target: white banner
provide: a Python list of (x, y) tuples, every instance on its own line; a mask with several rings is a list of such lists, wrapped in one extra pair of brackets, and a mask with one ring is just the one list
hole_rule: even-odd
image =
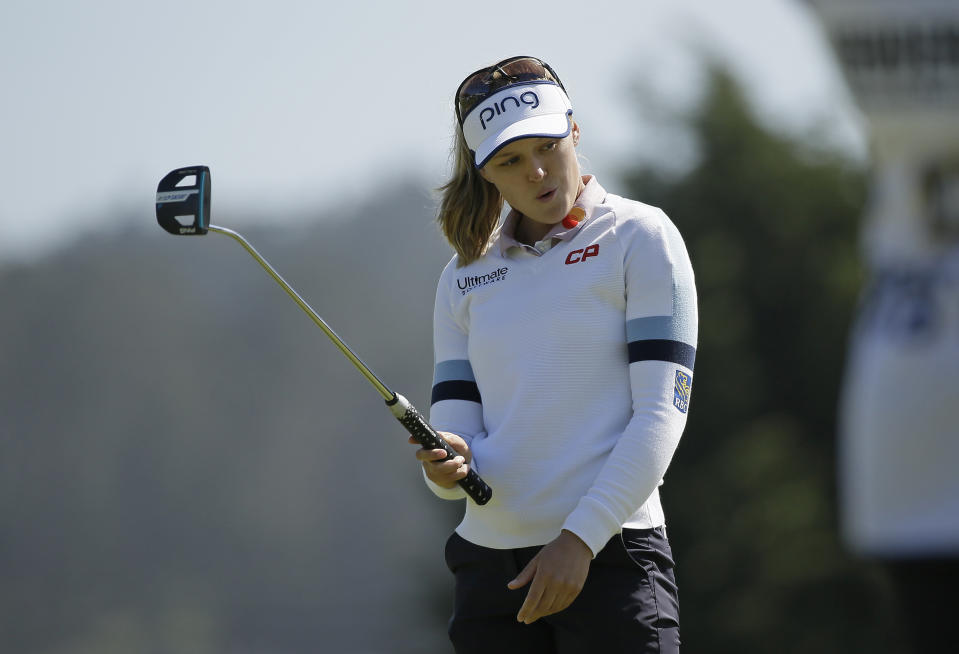
[(873, 187), (864, 222), (863, 249), (871, 277), (850, 347), (841, 406), (840, 488), (842, 524), (847, 543), (860, 552), (884, 556), (959, 555), (959, 0), (814, 0), (852, 93), (868, 119), (874, 164)]

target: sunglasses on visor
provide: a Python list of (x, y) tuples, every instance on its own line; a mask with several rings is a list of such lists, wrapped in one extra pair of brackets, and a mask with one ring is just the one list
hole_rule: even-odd
[(528, 56), (518, 56), (505, 59), (493, 65), (481, 69), (467, 76), (457, 89), (455, 106), (458, 121), (462, 125), (464, 117), (476, 106), (499, 90), (507, 86), (535, 81), (545, 81), (554, 82), (566, 91), (558, 76), (549, 65), (537, 58)]

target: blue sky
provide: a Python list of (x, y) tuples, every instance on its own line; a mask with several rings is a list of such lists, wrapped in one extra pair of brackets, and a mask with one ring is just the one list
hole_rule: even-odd
[(169, 169), (198, 162), (211, 166), (214, 183), (214, 222), (231, 225), (230, 215), (266, 211), (270, 220), (283, 221), (304, 210), (387, 191), (395, 178), (404, 177), (435, 187), (444, 180), (452, 125), (451, 94), (463, 76), (476, 68), (512, 54), (534, 54), (551, 63), (565, 81), (583, 134), (581, 150), (587, 168), (615, 190), (608, 179), (623, 162), (654, 161), (670, 168), (683, 163), (683, 148), (664, 124), (673, 111), (694, 101), (701, 86), (703, 56), (722, 58), (742, 81), (764, 122), (792, 134), (822, 128), (840, 147), (862, 151), (861, 126), (839, 78), (813, 13), (798, 0), (655, 1), (651, 0), (531, 3), (490, 0), (473, 5), (434, 0), (420, 2), (182, 1), (155, 3), (103, 0), (85, 2), (5, 0), (0, 7), (0, 65), (5, 88), (0, 106), (0, 260), (23, 259), (69, 243), (122, 212), (126, 220), (150, 229), (155, 184)]

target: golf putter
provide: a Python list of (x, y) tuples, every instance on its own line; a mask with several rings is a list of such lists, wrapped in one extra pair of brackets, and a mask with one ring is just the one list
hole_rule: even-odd
[[(171, 171), (159, 182), (155, 203), (157, 222), (168, 232), (175, 235), (203, 235), (209, 232), (223, 234), (236, 240), (271, 276), (366, 378), (382, 396), (393, 415), (423, 448), (442, 449), (447, 452), (446, 461), (458, 455), (404, 396), (390, 390), (352, 351), (346, 344), (312, 308), (240, 234), (232, 230), (210, 224), (211, 192), (209, 167), (203, 166), (190, 166)], [(492, 496), (492, 490), (471, 467), (466, 477), (457, 482), (478, 505), (486, 504)]]

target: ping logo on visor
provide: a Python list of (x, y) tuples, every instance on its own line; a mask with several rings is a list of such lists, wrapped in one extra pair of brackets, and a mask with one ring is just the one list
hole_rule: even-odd
[(467, 145), (474, 152), (476, 167), (480, 168), (502, 147), (520, 138), (535, 137), (562, 138), (570, 133), (572, 108), (566, 92), (555, 83), (547, 81), (535, 81), (506, 87), (477, 104), (464, 118), (462, 126)]
[(526, 105), (532, 109), (536, 109), (540, 104), (539, 97), (534, 90), (529, 90), (520, 94), (518, 99), (513, 95), (509, 95), (497, 103), (495, 102), (482, 108), (479, 117), (481, 126), (485, 131), (488, 125), (496, 116), (505, 115), (511, 108), (522, 109), (522, 105)]

